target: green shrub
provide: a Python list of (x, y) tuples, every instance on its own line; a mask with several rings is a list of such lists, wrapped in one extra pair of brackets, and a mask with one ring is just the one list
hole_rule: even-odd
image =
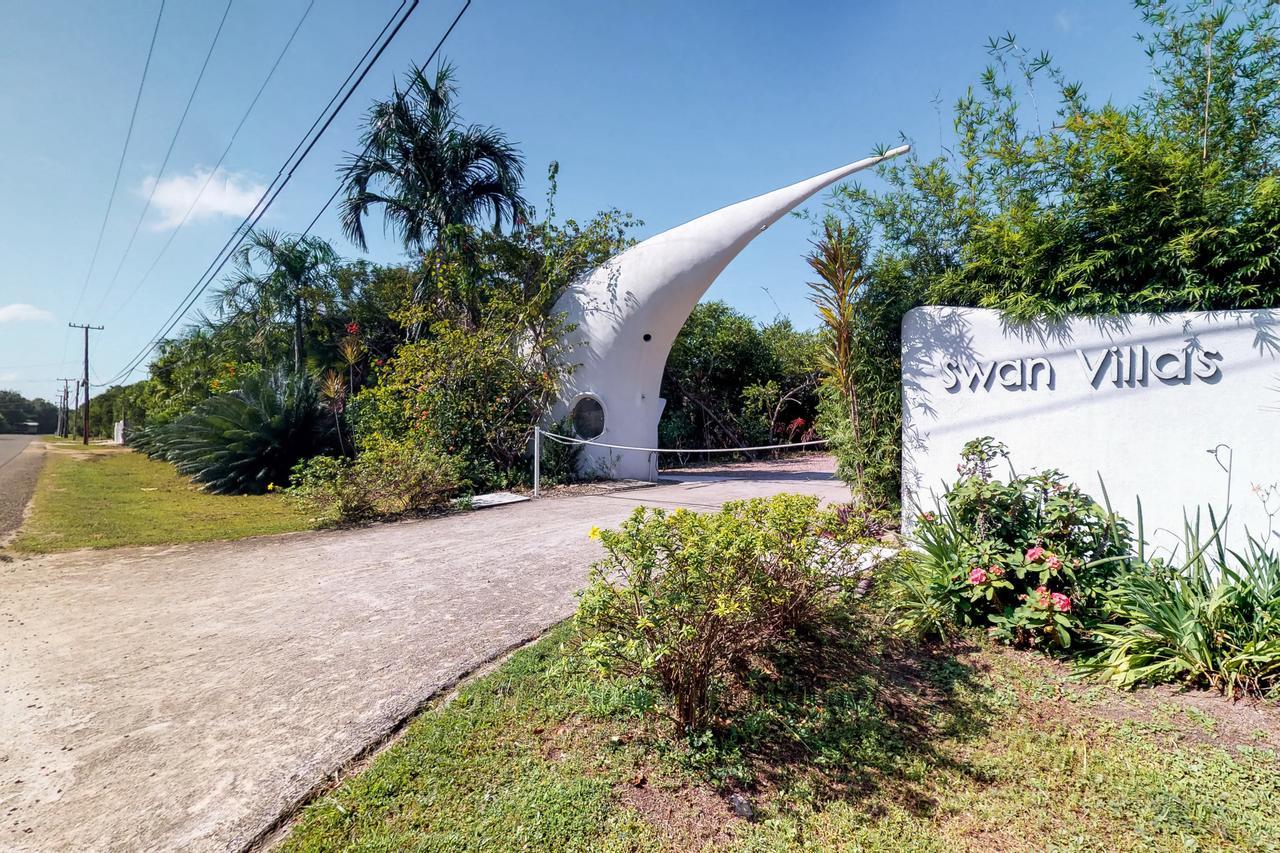
[(854, 546), (861, 520), (837, 508), (819, 509), (816, 497), (783, 494), (772, 498), (729, 503), (716, 513), (639, 508), (615, 531), (593, 531), (605, 544), (606, 558), (594, 566), (575, 619), (583, 656), (606, 673), (637, 677), (657, 685), (670, 700), (675, 720), (684, 732), (704, 728), (729, 676), (750, 657), (816, 620), (856, 588), (856, 581), (866, 573), (856, 559), (865, 552)]
[(1115, 622), (1095, 629), (1093, 638), (1102, 648), (1081, 666), (1087, 672), (1098, 673), (1120, 687), (1169, 682), (1211, 687), (1235, 698), (1245, 694), (1274, 696), (1280, 692), (1280, 555), (1251, 536), (1243, 553), (1227, 551), (1216, 529), (1206, 542), (1189, 524), (1183, 543), (1183, 562), (1137, 560), (1120, 578), (1108, 598)]
[(321, 456), (299, 463), (294, 472), (294, 485), (288, 492), (310, 511), (327, 520), (348, 523), (395, 516), (410, 512), (430, 511), (446, 506), (461, 487), (456, 461), (409, 442), (382, 441), (367, 447), (354, 459)]
[(284, 379), (278, 376), (256, 376), (246, 379), (238, 390), (203, 399), (188, 413), (167, 424), (140, 431), (131, 439), (135, 447), (151, 456), (169, 461), (180, 471), (211, 492), (227, 494), (256, 494), (287, 485), (292, 468), (302, 459), (330, 450), (336, 441), (332, 421), (320, 410), (314, 385), (306, 378)]
[(1007, 482), (993, 476), (995, 461), (1008, 458), (1004, 447), (987, 436), (967, 443), (963, 451), (959, 479), (945, 494), (937, 511), (921, 513), (912, 536), (917, 551), (894, 585), (899, 627), (922, 634), (945, 634), (952, 626), (982, 626), (998, 639), (1022, 646), (1065, 646), (1100, 618), (1104, 597), (1128, 552), (1129, 536), (1126, 524), (1054, 470), (1030, 476), (1011, 475)]
[(402, 346), (380, 372), (378, 384), (356, 394), (349, 412), (358, 448), (368, 442), (401, 438), (430, 447), (435, 453), (458, 459), (461, 477), (479, 492), (529, 480), (531, 468), (529, 458), (533, 428), (550, 408), (563, 372), (553, 331), (534, 342), (518, 317), (503, 317), (496, 310), (484, 328), (470, 329), (450, 321), (433, 324), (429, 338)]

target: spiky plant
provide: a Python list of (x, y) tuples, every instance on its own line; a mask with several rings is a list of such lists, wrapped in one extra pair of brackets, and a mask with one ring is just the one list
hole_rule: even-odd
[(1171, 681), (1214, 688), (1234, 698), (1244, 695), (1264, 696), (1280, 694), (1280, 555), (1267, 543), (1250, 536), (1242, 552), (1228, 550), (1222, 542), (1222, 524), (1215, 525), (1207, 540), (1194, 525), (1188, 523), (1182, 547), (1185, 557), (1176, 564), (1141, 561), (1120, 579), (1110, 601), (1114, 614), (1112, 623), (1096, 629), (1093, 638), (1101, 648), (1095, 656), (1081, 664), (1084, 670), (1100, 674), (1121, 688)]
[(299, 461), (332, 448), (335, 431), (319, 405), (315, 386), (304, 375), (284, 379), (275, 375), (248, 378), (238, 390), (205, 399), (190, 412), (147, 437), (152, 454), (172, 462), (178, 470), (204, 486), (207, 491), (224, 494), (260, 493), (288, 484), (291, 469)]

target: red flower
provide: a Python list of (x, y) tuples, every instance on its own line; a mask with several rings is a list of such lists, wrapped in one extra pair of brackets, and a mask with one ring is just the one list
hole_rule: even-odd
[(1061, 612), (1070, 612), (1072, 601), (1066, 594), (1054, 592), (1049, 596), (1054, 609)]
[(355, 335), (359, 334), (360, 328), (358, 323), (354, 321), (347, 323), (345, 327), (347, 334), (351, 335)]

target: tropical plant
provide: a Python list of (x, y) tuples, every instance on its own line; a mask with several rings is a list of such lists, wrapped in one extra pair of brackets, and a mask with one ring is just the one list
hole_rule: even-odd
[(502, 132), (492, 127), (463, 124), (458, 108), (454, 66), (443, 61), (431, 78), (424, 65), (410, 70), (403, 89), (396, 85), (389, 100), (376, 102), (369, 112), (361, 142), (366, 150), (352, 157), (341, 170), (346, 194), (340, 210), (344, 232), (363, 249), (367, 249), (364, 219), (373, 206), (381, 207), (387, 223), (407, 249), (423, 252), (440, 242), (450, 226), (471, 226), (488, 219), (498, 230), (504, 218), (514, 223), (524, 216), (526, 203), (520, 193), (523, 176), (523, 158)]
[(616, 531), (592, 531), (604, 544), (607, 556), (593, 568), (575, 618), (581, 656), (603, 672), (639, 678), (657, 685), (671, 701), (671, 717), (685, 733), (705, 727), (732, 674), (747, 658), (822, 618), (844, 595), (854, 593), (865, 572), (856, 538), (863, 528), (848, 514), (834, 508), (820, 509), (814, 496), (781, 495), (771, 498), (727, 503), (719, 512), (701, 513), (639, 508)]
[(1101, 647), (1095, 655), (1080, 664), (1085, 672), (1096, 673), (1120, 687), (1173, 682), (1215, 689), (1235, 698), (1245, 695), (1265, 696), (1280, 693), (1280, 556), (1266, 543), (1250, 535), (1242, 553), (1226, 549), (1222, 541), (1222, 524), (1215, 525), (1208, 537), (1201, 535), (1198, 523), (1186, 525), (1180, 559), (1148, 560), (1140, 555), (1107, 597), (1112, 620), (1093, 631), (1093, 640)]
[(204, 399), (189, 412), (173, 421), (142, 430), (133, 440), (134, 446), (155, 457), (167, 460), (210, 492), (226, 494), (258, 494), (288, 485), (291, 470), (301, 460), (330, 450), (336, 441), (329, 417), (319, 407), (315, 387), (305, 375), (285, 378), (273, 374), (251, 377), (236, 390)]
[(270, 346), (280, 328), (288, 328), (294, 374), (302, 373), (308, 353), (306, 334), (309, 319), (332, 302), (335, 293), (332, 273), (338, 257), (330, 245), (317, 237), (284, 235), (274, 231), (258, 230), (251, 233), (236, 255), (236, 273), (214, 296), (226, 323), (248, 329), (251, 342), (259, 348), (261, 363), (271, 363), (278, 355)]
[[(341, 204), (341, 220), (346, 236), (363, 249), (368, 249), (364, 221), (372, 208), (380, 207), (387, 227), (399, 238), (406, 250), (425, 256), (428, 250), (455, 261), (475, 225), (490, 221), (496, 233), (504, 220), (520, 225), (527, 216), (527, 204), (521, 194), (524, 159), (498, 128), (464, 124), (459, 113), (453, 66), (442, 61), (432, 78), (424, 66), (411, 69), (402, 88), (397, 84), (389, 100), (376, 102), (369, 111), (361, 141), (364, 148), (344, 165), (341, 173), (345, 196)], [(414, 303), (421, 303), (433, 269), (429, 264), (414, 294)], [(411, 339), (419, 336), (422, 326), (410, 323)]]
[[(856, 232), (834, 217), (828, 217), (823, 226), (823, 237), (813, 243), (813, 249), (806, 259), (819, 280), (809, 283), (810, 297), (823, 324), (821, 365), (825, 381), (847, 408), (853, 447), (862, 448), (862, 427), (855, 359), (855, 333), (859, 322), (860, 300), (867, 292), (863, 262), (863, 249), (858, 245)], [(865, 498), (867, 491), (863, 461), (858, 453), (843, 454), (841, 461), (848, 460), (853, 468), (852, 482), (855, 492)]]
[(437, 510), (447, 506), (462, 485), (454, 459), (440, 455), (413, 441), (380, 441), (365, 447), (355, 459), (318, 456), (298, 463), (294, 469), (289, 494), (317, 516), (331, 522), (351, 523), (412, 513)]
[(966, 443), (959, 468), (960, 479), (945, 492), (937, 509), (919, 514), (911, 537), (917, 548), (910, 568), (898, 582), (897, 626), (916, 633), (944, 634), (953, 626), (984, 626), (994, 638), (1022, 646), (1065, 647), (1103, 618), (1105, 598), (1129, 551), (1128, 525), (1053, 470), (1001, 480), (994, 475), (994, 465), (1007, 460), (1007, 450), (988, 436)]

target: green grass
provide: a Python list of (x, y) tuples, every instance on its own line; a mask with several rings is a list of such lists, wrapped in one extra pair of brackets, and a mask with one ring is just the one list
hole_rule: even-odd
[(165, 544), (237, 538), (313, 528), (313, 521), (278, 495), (246, 496), (223, 496), (204, 493), (168, 464), (131, 451), (95, 446), (86, 449), (74, 442), (53, 439), (35, 490), (32, 513), (9, 547), (15, 552), (44, 553), (76, 549)]
[[(819, 643), (824, 672), (815, 678), (799, 656), (736, 704), (734, 715), (715, 742), (672, 741), (663, 727), (640, 715), (652, 697), (634, 684), (599, 681), (568, 668), (561, 650), (571, 630), (563, 626), (464, 689), (454, 701), (421, 714), (398, 740), (361, 772), (307, 808), (283, 846), (286, 851), (739, 849), (744, 850), (1280, 850), (1280, 768), (1271, 750), (1205, 739), (1205, 720), (1176, 711), (1171, 700), (1075, 685), (1044, 659), (980, 648), (959, 653), (900, 648), (866, 633), (850, 635), (855, 643)], [(734, 791), (749, 798), (757, 813), (751, 822), (732, 817), (726, 797)]]

